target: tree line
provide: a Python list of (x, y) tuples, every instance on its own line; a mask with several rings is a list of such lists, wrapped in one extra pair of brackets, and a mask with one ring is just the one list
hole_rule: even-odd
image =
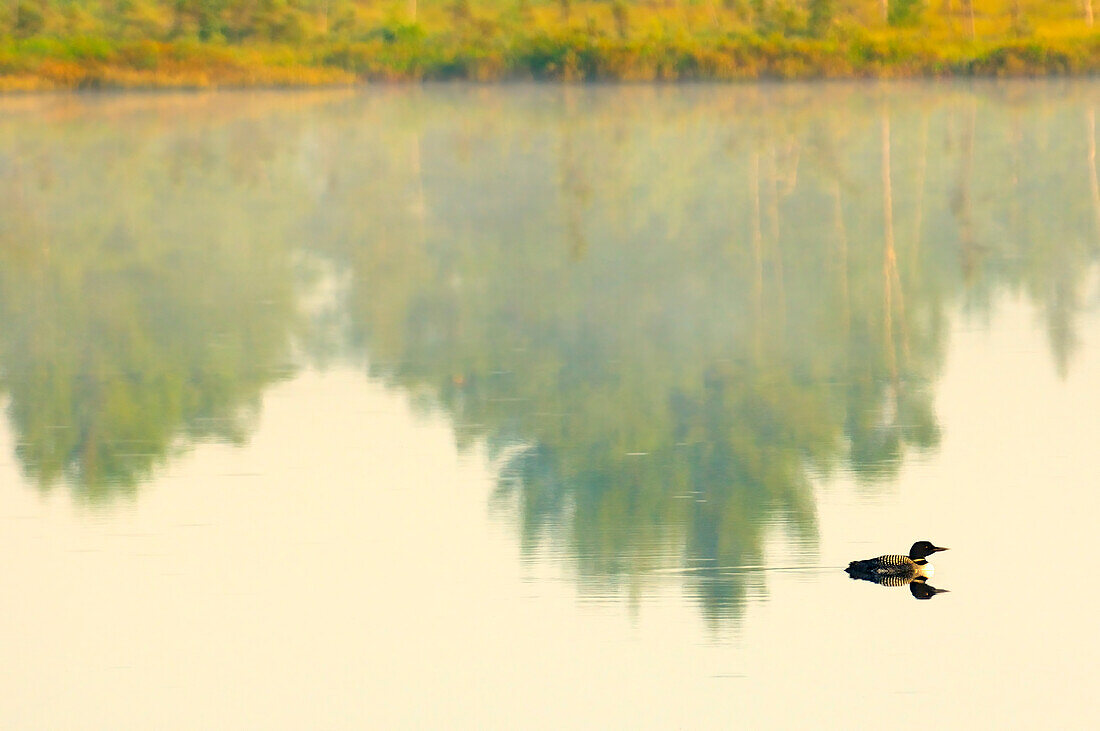
[(621, 0), (424, 0), (172, 0), (10, 0), (0, 8), (0, 35), (22, 38), (41, 36), (73, 37), (90, 36), (124, 40), (174, 40), (184, 38), (226, 43), (272, 42), (294, 44), (322, 41), (365, 41), (394, 34), (461, 30), (486, 33), (525, 27), (547, 29), (566, 27), (602, 31), (623, 38), (670, 32), (701, 34), (720, 32), (747, 32), (819, 38), (861, 30), (920, 28), (961, 36), (1023, 36), (1045, 28), (1094, 27), (1093, 0), (762, 0), (650, 0), (636, 3)]

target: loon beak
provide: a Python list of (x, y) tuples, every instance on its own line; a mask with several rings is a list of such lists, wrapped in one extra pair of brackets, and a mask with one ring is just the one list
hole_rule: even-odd
[(949, 550), (949, 548), (945, 547), (934, 547), (932, 552), (936, 552)]

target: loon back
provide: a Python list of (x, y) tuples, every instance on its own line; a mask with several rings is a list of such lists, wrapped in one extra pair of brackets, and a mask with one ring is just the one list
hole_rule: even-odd
[(869, 580), (886, 585), (901, 586), (906, 584), (918, 577), (925, 576), (924, 566), (929, 563), (923, 559), (917, 561), (902, 555), (884, 555), (875, 558), (850, 562), (846, 570), (851, 577)]

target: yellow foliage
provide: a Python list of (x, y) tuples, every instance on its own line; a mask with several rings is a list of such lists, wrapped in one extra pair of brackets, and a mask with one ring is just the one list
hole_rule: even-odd
[(962, 1), (947, 15), (944, 3), (929, 2), (915, 26), (890, 27), (883, 21), (879, 2), (837, 3), (828, 23), (809, 28), (808, 1), (786, 3), (791, 12), (753, 13), (747, 3), (661, 1), (634, 3), (581, 0), (531, 2), (527, 0), (425, 0), (392, 4), (346, 0), (327, 15), (303, 0), (265, 0), (229, 9), (195, 0), (171, 7), (157, 0), (127, 0), (118, 4), (119, 17), (100, 17), (78, 2), (57, 13), (46, 1), (40, 17), (49, 33), (25, 39), (0, 41), (0, 77), (4, 90), (39, 85), (49, 88), (346, 84), (358, 80), (466, 79), (484, 82), (515, 78), (639, 81), (690, 79), (726, 80), (1092, 73), (1100, 70), (1100, 33), (1086, 25), (1075, 0), (1021, 1), (1022, 15), (1013, 16), (1009, 2), (974, 0), (973, 38)]

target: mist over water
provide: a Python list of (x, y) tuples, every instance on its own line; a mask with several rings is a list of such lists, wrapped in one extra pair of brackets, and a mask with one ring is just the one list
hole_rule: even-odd
[[(1088, 610), (1096, 594), (1055, 556), (1090, 550), (1097, 500), (1096, 415), (1100, 406), (1100, 230), (1095, 81), (972, 84), (569, 87), (401, 87), (335, 92), (12, 97), (0, 99), (0, 507), (15, 616), (0, 638), (12, 648), (0, 713), (12, 726), (136, 724), (194, 727), (202, 718), (247, 725), (534, 727), (775, 725), (861, 726), (915, 693), (942, 725), (1095, 723), (1086, 682), (1066, 682), (1099, 649)], [(953, 548), (933, 557), (940, 596), (850, 581), (841, 570), (849, 560), (905, 551), (920, 538)], [(890, 716), (899, 727), (923, 725), (920, 716)], [(122, 701), (125, 685), (142, 687), (140, 701)]]

